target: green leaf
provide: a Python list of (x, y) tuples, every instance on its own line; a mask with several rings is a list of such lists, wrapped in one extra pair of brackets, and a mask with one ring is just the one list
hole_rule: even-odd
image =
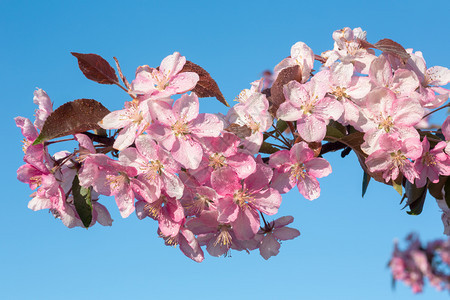
[(74, 204), (77, 212), (85, 228), (88, 228), (91, 223), (92, 219), (92, 206), (91, 191), (92, 187), (87, 188), (80, 186), (78, 175), (76, 175), (72, 183), (72, 192), (74, 199)]
[(279, 133), (283, 133), (288, 127), (288, 125), (286, 121), (281, 120), (277, 120), (276, 127), (278, 132), (276, 134), (278, 137)]
[(265, 142), (263, 142), (259, 150), (260, 153), (271, 154), (275, 153), (275, 152), (279, 151), (279, 149), (274, 147), (271, 145)]
[(363, 173), (362, 190), (362, 196), (363, 198), (367, 190), (371, 177), (370, 175), (365, 172)]
[(393, 181), (393, 183), (392, 181), (393, 187), (400, 195), (401, 197), (403, 194), (403, 192), (402, 185), (397, 183), (398, 182)]
[(332, 137), (336, 139), (339, 139), (344, 137), (346, 135), (340, 131), (340, 130), (333, 126), (329, 125), (327, 125), (326, 130), (326, 137)]
[(450, 180), (446, 180), (446, 182), (444, 186), (445, 198), (446, 203), (449, 208), (450, 206)]

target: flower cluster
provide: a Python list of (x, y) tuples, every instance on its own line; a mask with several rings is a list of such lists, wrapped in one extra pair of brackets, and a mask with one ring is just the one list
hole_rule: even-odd
[(397, 241), (395, 242), (392, 257), (389, 263), (394, 281), (402, 281), (407, 285), (411, 287), (414, 293), (419, 293), (423, 291), (425, 279), (427, 279), (432, 286), (441, 291), (445, 290), (450, 291), (450, 240), (436, 240), (427, 244), (426, 246), (422, 246), (418, 236), (414, 234), (410, 234), (406, 239), (408, 244), (405, 250), (401, 251), (398, 247)]
[[(199, 98), (213, 96), (223, 103), (227, 104), (216, 83), (207, 72), (176, 52), (163, 59), (159, 67), (142, 66), (137, 69), (135, 78), (130, 84), (117, 65), (122, 85), (112, 67), (102, 58), (94, 54), (74, 54), (83, 64), (82, 72), (90, 79), (100, 83), (119, 85), (131, 98), (121, 110), (110, 112), (95, 100), (84, 99), (76, 100), (54, 111), (46, 92), (36, 90), (34, 100), (39, 106), (34, 124), (23, 116), (15, 119), (24, 136), (24, 164), (17, 172), (19, 180), (29, 184), (34, 193), (28, 207), (34, 210), (48, 209), (68, 227), (112, 224), (111, 215), (100, 202), (100, 195), (113, 196), (122, 217), (126, 218), (135, 212), (139, 219), (150, 218), (158, 222), (158, 234), (169, 245), (179, 245), (185, 255), (198, 262), (204, 260), (203, 245), (211, 256), (226, 255), (231, 249), (248, 251), (258, 249), (265, 259), (278, 254), (281, 240), (292, 239), (300, 235), (299, 231), (285, 226), (294, 221), (290, 215), (267, 222), (264, 217), (277, 214), (283, 195), (296, 186), (305, 199), (314, 200), (320, 196), (319, 179), (332, 173), (331, 165), (322, 155), (341, 149), (355, 151), (366, 174), (379, 181), (396, 186), (406, 182), (418, 189), (442, 184), (450, 173), (450, 161), (447, 143), (450, 138), (450, 119), (446, 120), (440, 132), (426, 132), (418, 129), (428, 109), (442, 108), (450, 92), (442, 87), (450, 81), (450, 71), (443, 67), (427, 68), (421, 53), (405, 49), (393, 41), (383, 40), (373, 45), (366, 41), (366, 33), (360, 29), (344, 28), (333, 33), (334, 48), (317, 56), (305, 43), (299, 42), (292, 46), (291, 55), (275, 66), (272, 78), (268, 73), (238, 95), (236, 104), (225, 114), (199, 113)], [(49, 153), (49, 145), (66, 140), (52, 140), (67, 135), (79, 144), (73, 152)], [(323, 64), (317, 73), (313, 69), (316, 60)], [(378, 57), (374, 49), (383, 51)]]

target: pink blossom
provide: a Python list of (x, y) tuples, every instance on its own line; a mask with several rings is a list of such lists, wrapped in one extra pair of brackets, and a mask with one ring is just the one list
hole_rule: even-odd
[(358, 73), (367, 74), (371, 63), (375, 57), (373, 49), (367, 49), (361, 46), (360, 40), (365, 41), (366, 39), (366, 32), (359, 28), (352, 29), (347, 27), (343, 28), (344, 29), (333, 31), (334, 46), (333, 50), (322, 53), (322, 57), (328, 59), (324, 65), (328, 67), (332, 65), (338, 60), (345, 64), (353, 64)]
[(268, 215), (276, 214), (281, 203), (281, 196), (276, 189), (268, 187), (273, 173), (271, 168), (262, 163), (258, 163), (255, 172), (241, 181), (237, 174), (230, 168), (222, 168), (213, 174), (211, 181), (212, 186), (222, 198), (218, 198), (217, 208), (219, 212), (219, 217), (218, 221), (222, 223), (231, 223), (236, 236), (240, 240), (245, 240), (252, 239), (258, 231), (260, 225), (260, 221), (258, 211)]
[(428, 178), (431, 182), (435, 183), (439, 182), (439, 175), (443, 175), (446, 176), (450, 175), (450, 158), (446, 153), (442, 152), (446, 145), (444, 141), (440, 142), (430, 151), (430, 144), (426, 136), (425, 136), (422, 142), (423, 151), (422, 152), (422, 156), (418, 159), (416, 161), (414, 166), (419, 176), (415, 182), (417, 187), (423, 187), (426, 183)]
[(326, 131), (326, 126), (331, 118), (335, 120), (340, 118), (343, 112), (342, 104), (336, 100), (324, 95), (329, 91), (327, 86), (322, 85), (318, 80), (313, 79), (303, 85), (296, 81), (292, 81), (285, 85), (283, 89), (285, 97), (287, 101), (281, 104), (277, 112), (277, 117), (282, 120), (289, 121), (297, 121), (297, 129), (302, 139), (308, 142), (319, 142), (325, 137)]
[(148, 216), (153, 219), (158, 221), (159, 229), (164, 236), (169, 237), (176, 237), (178, 234), (182, 225), (185, 221), (185, 217), (183, 208), (179, 200), (176, 199), (164, 194), (160, 194), (162, 195), (155, 201), (150, 203), (143, 201), (138, 201), (136, 204), (136, 212), (139, 219), (142, 219)]
[(116, 140), (115, 141), (113, 147), (118, 150), (123, 150), (135, 142), (136, 137), (143, 133), (149, 125), (151, 121), (151, 118), (147, 102), (140, 102), (133, 100), (125, 103), (125, 109), (116, 111), (107, 114), (99, 124), (103, 129), (121, 129)]
[(274, 170), (274, 176), (270, 185), (281, 193), (286, 193), (296, 185), (297, 185), (299, 191), (307, 200), (314, 200), (320, 196), (320, 186), (316, 178), (328, 176), (332, 171), (330, 164), (324, 158), (315, 158), (314, 153), (305, 142), (301, 142), (294, 145), (289, 151), (287, 150), (278, 151), (270, 156), (269, 165), (276, 170)]
[(414, 179), (420, 177), (411, 161), (420, 157), (422, 153), (422, 147), (419, 141), (414, 138), (408, 138), (404, 140), (399, 140), (397, 136), (384, 135), (379, 139), (380, 149), (374, 152), (366, 158), (366, 164), (370, 172), (382, 172), (382, 175), (386, 182), (397, 179), (401, 172), (411, 183), (414, 183)]
[(37, 89), (34, 93), (34, 95), (33, 102), (38, 105), (38, 109), (37, 109), (35, 114), (36, 118), (34, 125), (41, 131), (47, 117), (53, 112), (53, 105), (51, 101), (46, 92), (41, 89)]
[(183, 226), (181, 226), (179, 232), (176, 236), (165, 236), (158, 230), (161, 237), (165, 240), (165, 244), (169, 246), (175, 246), (179, 245), (181, 250), (186, 256), (195, 261), (201, 263), (204, 259), (204, 254), (194, 234), (188, 229)]
[(153, 186), (154, 194), (148, 196), (152, 202), (160, 197), (162, 191), (166, 192), (170, 197), (174, 197), (178, 199), (183, 195), (183, 184), (176, 174), (180, 172), (180, 166), (172, 157), (169, 152), (168, 152), (158, 145), (147, 135), (142, 134), (136, 140), (136, 148), (128, 148), (122, 151), (119, 155), (119, 161), (125, 165), (134, 167), (137, 171), (138, 177), (142, 182), (146, 182), (147, 186)]
[(271, 257), (278, 255), (281, 246), (279, 240), (283, 241), (293, 239), (299, 236), (300, 232), (296, 229), (285, 226), (293, 222), (294, 218), (291, 216), (284, 216), (266, 224), (265, 227), (260, 229), (255, 237), (255, 239), (258, 243), (259, 250), (262, 257), (267, 260)]
[(277, 77), (280, 71), (286, 68), (294, 66), (299, 65), (301, 69), (302, 79), (302, 83), (306, 82), (309, 78), (314, 64), (314, 54), (311, 48), (302, 42), (298, 42), (291, 47), (291, 56), (281, 61), (274, 69), (274, 78), (278, 78)]
[(269, 103), (265, 95), (258, 92), (253, 92), (246, 100), (232, 107), (228, 112), (226, 118), (231, 123), (235, 123), (242, 126), (246, 126), (251, 129), (251, 135), (242, 141), (244, 148), (252, 154), (257, 154), (263, 141), (263, 133), (271, 127), (272, 123), (272, 117), (268, 110), (269, 108)]
[(393, 92), (386, 88), (376, 88), (369, 93), (365, 104), (364, 114), (367, 119), (363, 127), (365, 131), (364, 142), (360, 147), (364, 152), (369, 155), (380, 148), (380, 143), (379, 141), (382, 136), (399, 135), (402, 139), (413, 138), (419, 142), (420, 136), (414, 126), (421, 121), (424, 112), (419, 102), (413, 99), (405, 97), (397, 98)]
[(218, 221), (218, 213), (215, 209), (210, 211), (203, 211), (198, 218), (192, 218), (186, 222), (186, 227), (192, 231), (193, 233), (197, 235), (197, 239), (200, 245), (206, 245), (206, 249), (210, 255), (218, 257), (227, 254), (231, 248), (241, 250), (245, 249), (240, 244), (235, 235), (231, 224), (227, 223), (222, 223)]
[(371, 66), (370, 65), (369, 77), (374, 85), (380, 87), (384, 87), (389, 88), (392, 92), (396, 93), (398, 97), (407, 96), (414, 92), (418, 88), (420, 84), (416, 74), (412, 71), (405, 69), (398, 69), (393, 73), (392, 67), (387, 59), (383, 55), (373, 60)]
[(198, 73), (190, 72), (181, 72), (186, 62), (186, 58), (175, 51), (172, 55), (170, 55), (163, 59), (159, 68), (151, 68), (148, 66), (139, 67), (136, 72), (136, 79), (132, 81), (132, 92), (138, 95), (140, 100), (165, 98), (177, 94), (184, 93), (193, 89), (196, 85), (199, 79)]
[(193, 93), (190, 95), (184, 94), (181, 98), (177, 100), (172, 108), (167, 103), (155, 101), (151, 103), (151, 108), (158, 113), (158, 122), (153, 123), (148, 129), (149, 135), (172, 154), (175, 160), (186, 168), (192, 169), (196, 169), (199, 165), (203, 155), (203, 151), (199, 139), (205, 137), (214, 137), (219, 136), (223, 128), (223, 124), (218, 117), (212, 114), (199, 114), (199, 104), (197, 95)]
[(253, 156), (238, 148), (241, 141), (238, 137), (233, 134), (225, 131), (222, 136), (216, 137), (207, 137), (202, 139), (205, 154), (199, 166), (196, 170), (191, 171), (191, 174), (195, 176), (201, 183), (209, 182), (211, 173), (223, 167), (230, 167), (236, 172), (241, 179), (245, 178), (255, 171), (256, 163)]
[(438, 66), (427, 68), (426, 63), (421, 52), (417, 51), (413, 54), (412, 49), (408, 49), (410, 57), (407, 63), (406, 68), (413, 71), (417, 76), (420, 82), (419, 89), (420, 96), (419, 99), (424, 108), (436, 108), (443, 104), (449, 98), (449, 90), (441, 87), (447, 85), (450, 81), (450, 70), (444, 67)]

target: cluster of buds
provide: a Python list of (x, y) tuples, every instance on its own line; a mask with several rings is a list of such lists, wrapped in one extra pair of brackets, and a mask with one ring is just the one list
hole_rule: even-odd
[[(214, 97), (229, 107), (217, 84), (205, 70), (176, 52), (164, 58), (159, 67), (142, 66), (137, 69), (135, 79), (129, 84), (116, 60), (120, 81), (114, 69), (99, 55), (73, 53), (86, 77), (99, 83), (117, 85), (131, 97), (122, 110), (111, 112), (93, 99), (79, 99), (65, 104), (54, 111), (46, 92), (36, 90), (34, 100), (39, 106), (34, 124), (23, 116), (15, 119), (24, 136), (25, 164), (18, 169), (18, 180), (29, 184), (34, 193), (28, 207), (34, 210), (49, 209), (69, 227), (80, 226), (88, 228), (96, 223), (111, 225), (112, 219), (105, 206), (99, 203), (100, 195), (113, 196), (123, 219), (135, 212), (139, 219), (150, 218), (158, 222), (158, 233), (168, 245), (178, 245), (185, 255), (198, 262), (204, 260), (203, 245), (212, 256), (226, 255), (231, 249), (248, 251), (258, 249), (265, 259), (278, 254), (281, 240), (293, 239), (301, 234), (298, 230), (285, 226), (294, 221), (290, 215), (267, 222), (264, 217), (277, 214), (283, 195), (296, 186), (305, 199), (314, 200), (320, 196), (319, 179), (332, 173), (330, 163), (322, 156), (328, 152), (344, 149), (343, 153), (355, 152), (367, 177), (392, 185), (398, 190), (407, 187), (409, 205), (413, 214), (417, 213), (423, 200), (414, 196), (422, 189), (444, 189), (450, 171), (447, 143), (450, 118), (438, 132), (427, 132), (417, 129), (429, 109), (442, 109), (450, 92), (443, 88), (450, 80), (450, 71), (443, 67), (427, 68), (420, 52), (413, 52), (388, 39), (370, 45), (361, 29), (344, 28), (333, 33), (334, 48), (317, 56), (305, 43), (299, 42), (292, 46), (291, 55), (275, 66), (272, 78), (267, 74), (240, 93), (226, 115), (199, 113), (199, 98)], [(79, 144), (73, 152), (49, 153), (49, 146), (54, 143), (73, 139)], [(314, 61), (322, 63), (321, 69), (314, 74)], [(53, 139), (71, 135), (70, 139), (58, 140)], [(374, 48), (383, 51), (377, 58)]]
[(398, 243), (395, 241), (394, 250), (389, 264), (394, 281), (402, 281), (411, 288), (414, 293), (419, 293), (423, 291), (425, 279), (434, 287), (440, 291), (450, 291), (450, 240), (437, 240), (430, 242), (425, 246), (422, 246), (418, 236), (414, 234), (410, 234), (406, 239), (408, 244), (405, 250), (401, 251), (398, 247)]

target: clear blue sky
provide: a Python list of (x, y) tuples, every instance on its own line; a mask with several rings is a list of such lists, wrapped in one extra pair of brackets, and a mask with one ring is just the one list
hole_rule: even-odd
[[(444, 237), (439, 209), (434, 199), (428, 197), (422, 216), (408, 216), (399, 204), (400, 198), (393, 189), (378, 183), (371, 183), (365, 198), (361, 199), (361, 183), (362, 173), (353, 154), (343, 160), (337, 155), (327, 155), (334, 169), (331, 175), (321, 180), (322, 196), (311, 203), (294, 190), (285, 196), (278, 216), (294, 215), (294, 225), (303, 233), (299, 238), (283, 243), (280, 254), (266, 261), (256, 252), (249, 254), (234, 251), (229, 258), (207, 257), (201, 265), (190, 261), (177, 249), (166, 247), (156, 234), (156, 223), (148, 220), (140, 221), (133, 214), (127, 219), (121, 219), (111, 197), (103, 199), (115, 220), (112, 227), (96, 226), (90, 229), (67, 229), (46, 211), (34, 212), (26, 208), (31, 192), (26, 185), (16, 180), (16, 170), (22, 163), (21, 136), (12, 119), (19, 115), (32, 118), (35, 107), (32, 101), (34, 88), (38, 87), (46, 90), (56, 107), (68, 101), (80, 98), (92, 98), (100, 101), (112, 111), (121, 108), (127, 96), (116, 87), (97, 84), (84, 78), (70, 52), (97, 53), (113, 63), (112, 56), (118, 57), (125, 74), (131, 80), (138, 65), (158, 66), (163, 57), (178, 51), (188, 59), (202, 66), (215, 78), (229, 102), (265, 69), (269, 69), (289, 54), (291, 45), (298, 41), (306, 42), (317, 54), (333, 46), (332, 32), (343, 27), (361, 27), (368, 32), (368, 41), (375, 42), (382, 38), (391, 38), (406, 47), (422, 51), (429, 66), (450, 66), (448, 51), (450, 47), (448, 17), (450, 6), (449, 1), (316, 1), (144, 1), (17, 1), (1, 0), (0, 5), (0, 30), (3, 42), (0, 48), (0, 77), (3, 107), (0, 111), (3, 137), (2, 208), (0, 212), (0, 299), (174, 299), (411, 299), (412, 292), (400, 282), (394, 292), (391, 288), (390, 273), (386, 267), (395, 237), (402, 239), (411, 231), (417, 231), (423, 240)], [(226, 112), (226, 108), (213, 99), (201, 99), (202, 112)], [(429, 285), (417, 299), (448, 299), (448, 294), (438, 293)]]

